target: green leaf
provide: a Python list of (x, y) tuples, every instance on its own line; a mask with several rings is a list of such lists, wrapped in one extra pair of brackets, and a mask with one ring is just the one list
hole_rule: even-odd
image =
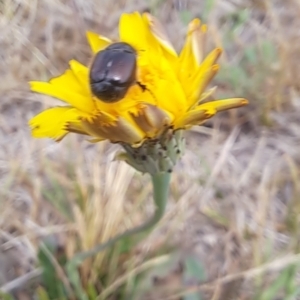
[(38, 299), (41, 300), (51, 300), (48, 295), (48, 294), (44, 288), (40, 287), (37, 289), (37, 291)]
[(56, 178), (49, 178), (50, 183), (50, 187), (49, 187), (42, 189), (42, 194), (44, 198), (48, 201), (60, 212), (70, 220), (72, 220), (72, 215), (69, 203), (69, 202), (65, 200), (68, 199), (67, 195), (67, 191)]
[(203, 21), (206, 22), (207, 22), (208, 17), (214, 6), (215, 2), (215, 0), (206, 0), (204, 3), (204, 7), (203, 9), (202, 16), (201, 16)]
[(198, 281), (204, 281), (206, 278), (205, 271), (203, 266), (199, 259), (194, 256), (189, 256), (185, 259), (184, 264), (184, 279), (186, 280), (195, 279)]
[(47, 290), (49, 298), (52, 299), (60, 299), (65, 296), (65, 293), (63, 285), (61, 281), (58, 277), (56, 273), (56, 270), (44, 249), (44, 247), (48, 247), (46, 248), (51, 252), (53, 252), (53, 248), (52, 250), (50, 246), (43, 245), (45, 246), (39, 248), (38, 257), (39, 261), (43, 271), (42, 274), (42, 280), (46, 290)]
[(290, 267), (286, 268), (277, 278), (268, 289), (267, 289), (259, 296), (259, 300), (271, 300), (275, 299), (279, 291), (289, 285), (292, 279), (291, 278), (291, 267), (293, 268), (294, 268), (294, 266), (290, 266)]
[(15, 300), (15, 299), (12, 295), (5, 293), (0, 292), (0, 299), (7, 300)]
[(203, 299), (199, 293), (194, 292), (189, 294), (188, 294), (184, 296), (183, 295), (183, 300), (201, 300)]
[(255, 64), (257, 63), (257, 50), (253, 47), (249, 46), (244, 49), (244, 54), (245, 58), (249, 63), (254, 65)]
[(68, 276), (69, 281), (71, 282), (74, 288), (74, 293), (75, 291), (77, 298), (78, 296), (78, 300), (88, 300), (88, 297), (84, 290), (82, 286), (78, 269), (78, 262), (75, 260), (74, 260), (66, 263), (66, 269)]
[(179, 15), (181, 20), (184, 25), (188, 25), (192, 18), (191, 12), (188, 10), (182, 10)]
[(294, 300), (298, 298), (296, 298), (299, 294), (300, 296), (300, 287), (298, 287), (293, 291), (294, 292), (290, 294), (285, 297), (285, 300)]
[(275, 61), (279, 59), (276, 59), (276, 50), (275, 45), (270, 41), (266, 40), (261, 43), (262, 57), (262, 58), (265, 62), (267, 64), (273, 63)]
[(248, 9), (244, 9), (237, 12), (234, 12), (231, 16), (233, 23), (233, 32), (234, 32), (238, 31), (240, 27), (244, 26), (247, 21), (249, 20), (250, 16), (250, 10)]
[[(204, 268), (202, 264), (196, 256), (190, 255), (185, 258), (184, 263), (184, 268), (183, 277), (185, 281), (193, 280), (197, 280), (199, 282), (204, 281), (206, 278), (205, 272)], [(202, 298), (199, 292), (193, 292), (188, 294), (187, 294), (182, 298), (185, 300), (201, 300)]]
[(90, 283), (88, 283), (87, 290), (87, 292), (89, 299), (95, 299), (97, 298), (98, 294), (94, 285)]

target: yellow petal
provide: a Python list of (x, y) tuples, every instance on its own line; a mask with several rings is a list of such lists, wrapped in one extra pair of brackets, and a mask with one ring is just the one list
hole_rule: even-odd
[(87, 140), (91, 143), (96, 143), (106, 140), (103, 138), (95, 138), (93, 139), (92, 139)]
[(138, 12), (133, 12), (135, 13), (128, 14), (124, 13), (121, 17), (119, 23), (119, 30), (120, 40), (129, 44), (135, 48), (137, 50), (148, 50), (144, 48), (147, 46), (146, 37), (147, 37), (145, 24), (141, 16)]
[(70, 122), (75, 124), (80, 122), (80, 116), (77, 110), (73, 108), (69, 107), (56, 107), (44, 111), (32, 118), (29, 122), (29, 124), (32, 130), (32, 135), (37, 138), (52, 138), (58, 141), (62, 139), (68, 132), (67, 127)]
[(157, 101), (157, 106), (175, 116), (182, 114), (186, 110), (187, 106), (187, 99), (184, 91), (181, 85), (173, 71), (166, 66), (161, 68), (166, 70), (160, 74), (156, 74), (153, 85), (150, 89), (154, 96)]
[(87, 39), (90, 46), (94, 54), (95, 53), (96, 53), (107, 47), (108, 45), (112, 43), (112, 41), (107, 38), (97, 34), (93, 32), (87, 31), (86, 34)]
[(197, 69), (197, 73), (205, 72), (205, 70), (206, 70), (215, 64), (218, 59), (222, 53), (222, 49), (220, 48), (216, 48), (210, 52), (201, 64), (198, 70)]
[(155, 104), (155, 100), (152, 93), (147, 90), (143, 90), (139, 85), (136, 84), (130, 87), (127, 93), (123, 99), (119, 101), (111, 103), (107, 103), (100, 101), (96, 101), (95, 104), (98, 110), (102, 112), (104, 111), (110, 114), (115, 116), (122, 115), (128, 115), (128, 113), (135, 113), (137, 110), (137, 106), (144, 102), (151, 104)]
[[(181, 52), (180, 51), (179, 62), (179, 67), (180, 69), (178, 71), (179, 77), (181, 81), (185, 80), (191, 76), (196, 70), (198, 66), (198, 64), (196, 58), (193, 54), (192, 43), (192, 34), (191, 30), (188, 30), (186, 41)], [(193, 24), (196, 22), (194, 20)]]
[(152, 35), (156, 41), (157, 41), (164, 51), (164, 55), (169, 61), (170, 59), (170, 63), (175, 63), (177, 60), (177, 54), (164, 29), (161, 23), (153, 16), (148, 13), (143, 13), (143, 18), (148, 26)]
[(132, 114), (132, 118), (137, 125), (138, 125), (140, 129), (146, 133), (147, 137), (153, 137), (158, 134), (168, 126), (170, 125), (172, 119), (170, 115), (165, 111), (164, 111), (156, 106), (148, 104), (142, 104), (139, 108), (138, 113), (135, 115)]
[(243, 98), (231, 98), (233, 99), (228, 99), (213, 101), (201, 104), (194, 109), (190, 110), (186, 114), (179, 118), (174, 122), (175, 126), (174, 127), (175, 129), (180, 128), (184, 128), (202, 124), (204, 121), (214, 116), (217, 112), (226, 110), (243, 106), (248, 104), (247, 100)]
[(59, 76), (52, 79), (48, 82), (31, 81), (30, 84), (31, 90), (35, 92), (45, 94), (59, 99), (71, 105), (84, 112), (90, 113), (94, 110), (95, 106), (88, 88), (87, 72), (87, 68), (83, 66), (78, 62), (72, 60), (70, 63), (72, 69), (65, 70), (65, 73)]
[(195, 105), (200, 101), (201, 97), (201, 95), (204, 91), (207, 86), (219, 70), (219, 65), (214, 65), (205, 70), (199, 69), (198, 73), (195, 75), (193, 79), (191, 79), (190, 84), (186, 89), (186, 94), (188, 99), (188, 103), (189, 107), (193, 107)]
[(79, 122), (76, 121), (76, 123), (72, 122), (68, 122), (65, 127), (67, 128), (65, 129), (69, 132), (75, 133), (79, 134), (88, 135), (88, 134), (83, 126), (81, 121)]
[(90, 93), (89, 74), (89, 70), (87, 67), (75, 60), (71, 60), (69, 63), (71, 69), (79, 84), (81, 88), (79, 91), (81, 91), (83, 95), (84, 94), (90, 97)]
[(201, 26), (201, 21), (198, 19), (194, 19), (189, 25), (186, 41), (182, 50), (179, 57), (179, 61), (178, 68), (177, 72), (179, 77), (182, 82), (186, 81), (189, 78), (197, 71), (199, 66), (203, 59), (204, 53), (204, 35), (206, 31), (206, 26), (204, 25)]
[(113, 142), (122, 142), (132, 144), (140, 143), (139, 142), (144, 139), (145, 135), (140, 129), (132, 123), (125, 119), (126, 118), (119, 117), (115, 122), (104, 125), (100, 119), (100, 116), (99, 119), (95, 119), (93, 123), (83, 121), (83, 125), (87, 132), (92, 136), (102, 139), (107, 139)]
[(207, 98), (211, 97), (215, 92), (217, 88), (215, 85), (214, 87), (213, 87), (202, 93), (201, 94), (201, 95), (198, 102), (199, 103), (204, 102), (202, 101), (207, 100)]
[(214, 116), (217, 111), (212, 107), (208, 108), (209, 109), (204, 109), (200, 107), (196, 107), (198, 108), (189, 111), (183, 115), (178, 118), (178, 119), (174, 121), (174, 129), (177, 129), (188, 128), (194, 125), (199, 125), (203, 123), (206, 120)]
[(204, 42), (206, 31), (207, 33), (207, 26), (203, 24), (201, 27), (201, 21), (198, 19), (194, 19), (189, 25), (189, 30), (191, 37), (191, 42), (192, 54), (197, 64), (200, 65), (203, 60), (204, 56), (204, 48), (205, 40)]
[(248, 104), (248, 100), (247, 100), (243, 98), (230, 98), (228, 99), (218, 100), (205, 103), (199, 105), (197, 108), (206, 110), (211, 109), (215, 109), (217, 112), (239, 107), (244, 106)]

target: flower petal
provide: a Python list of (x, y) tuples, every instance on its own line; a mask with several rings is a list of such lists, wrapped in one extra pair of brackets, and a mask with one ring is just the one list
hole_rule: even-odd
[(222, 53), (223, 50), (220, 48), (216, 48), (210, 52), (201, 64), (200, 67), (200, 71), (203, 71), (215, 64), (218, 59)]
[(153, 86), (151, 87), (151, 91), (157, 100), (157, 105), (162, 109), (167, 111), (175, 116), (183, 113), (187, 108), (187, 99), (184, 91), (180, 83), (172, 70), (162, 66), (162, 70), (165, 72), (160, 72), (155, 75)]
[(141, 16), (138, 12), (133, 12), (135, 13), (128, 14), (124, 13), (121, 17), (119, 23), (119, 30), (120, 40), (129, 44), (135, 48), (137, 50), (147, 50), (144, 48), (147, 48), (147, 44), (146, 37), (147, 37), (146, 30), (145, 22), (143, 20)]
[(105, 48), (110, 44), (113, 42), (109, 39), (98, 34), (93, 32), (87, 31), (86, 34), (87, 39), (90, 46), (94, 54)]
[(180, 81), (184, 83), (190, 83), (190, 78), (196, 73), (199, 68), (199, 66), (203, 60), (204, 54), (204, 37), (207, 29), (205, 24), (201, 26), (201, 21), (198, 19), (194, 19), (189, 25), (186, 41), (182, 50), (179, 57), (178, 69), (177, 70), (178, 76)]
[(214, 109), (218, 112), (234, 108), (236, 108), (247, 105), (249, 101), (243, 98), (230, 98), (228, 99), (218, 100), (205, 103), (199, 105), (197, 108), (206, 110), (210, 109)]
[(164, 111), (156, 106), (148, 104), (141, 104), (139, 108), (138, 112), (136, 115), (132, 114), (132, 117), (136, 124), (146, 133), (147, 137), (153, 137), (158, 134), (168, 126), (170, 125), (171, 121), (171, 116), (165, 111)]
[(214, 65), (203, 71), (200, 68), (199, 70), (195, 77), (190, 81), (190, 85), (186, 90), (186, 96), (187, 94), (189, 108), (193, 107), (195, 105), (200, 101), (201, 97), (201, 95), (204, 91), (207, 86), (219, 70), (219, 65)]
[(87, 67), (75, 60), (71, 60), (69, 63), (71, 69), (73, 73), (80, 85), (80, 91), (84, 94), (90, 97), (91, 93), (90, 91), (89, 76), (89, 71), (88, 67)]
[(64, 74), (61, 75), (52, 79), (48, 82), (31, 81), (30, 84), (31, 90), (35, 92), (45, 94), (59, 99), (67, 103), (84, 112), (90, 113), (94, 110), (95, 106), (89, 90), (88, 89), (87, 68), (75, 61), (70, 61), (71, 69), (66, 70)]
[(202, 93), (201, 94), (200, 98), (199, 99), (198, 103), (200, 103), (206, 100), (214, 94), (217, 88), (215, 85), (214, 87), (213, 87)]
[(186, 128), (190, 127), (194, 125), (200, 125), (206, 120), (214, 116), (218, 112), (226, 110), (243, 106), (248, 104), (247, 100), (243, 98), (234, 98), (230, 99), (227, 99), (208, 102), (200, 105), (193, 109), (189, 111), (184, 115), (180, 118), (179, 118), (174, 122), (175, 126), (174, 127), (175, 129), (182, 128)]
[(80, 124), (80, 115), (77, 110), (71, 107), (56, 107), (44, 111), (32, 118), (29, 122), (29, 124), (32, 129), (32, 133), (33, 137), (40, 138), (52, 138), (58, 141), (62, 139), (68, 132), (67, 127), (69, 123)]
[(71, 122), (71, 121), (67, 123), (65, 127), (68, 132), (75, 133), (79, 134), (88, 135), (87, 131), (84, 128), (82, 124), (82, 122)]
[(204, 44), (205, 35), (207, 31), (207, 27), (205, 24), (201, 25), (201, 21), (198, 19), (194, 19), (189, 25), (189, 31), (190, 35), (191, 45), (192, 54), (195, 59), (196, 62), (199, 66), (202, 62), (204, 57)]
[(192, 126), (201, 124), (206, 120), (210, 118), (215, 115), (217, 111), (214, 108), (204, 109), (200, 107), (196, 107), (198, 108), (189, 111), (176, 120), (174, 122), (174, 129), (186, 129)]
[(120, 142), (132, 144), (136, 144), (141, 142), (145, 138), (145, 134), (135, 126), (127, 120), (121, 117), (118, 118), (115, 122), (104, 125), (101, 121), (100, 116), (99, 119), (95, 119), (93, 123), (83, 121), (83, 125), (87, 132), (92, 136), (102, 139), (102, 138), (110, 140), (112, 142)]
[(149, 27), (150, 31), (152, 35), (161, 46), (164, 51), (164, 55), (169, 59), (174, 62), (176, 61), (175, 59), (177, 58), (177, 54), (165, 31), (161, 23), (153, 16), (148, 13), (143, 13), (143, 18), (146, 22)]

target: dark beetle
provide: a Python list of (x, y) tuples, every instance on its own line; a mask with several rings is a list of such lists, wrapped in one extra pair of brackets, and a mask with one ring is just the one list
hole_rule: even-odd
[(103, 50), (97, 53), (91, 67), (89, 76), (90, 80), (91, 91), (96, 97), (105, 102), (115, 102), (123, 98), (126, 94), (128, 90), (136, 81), (136, 51), (128, 44), (123, 42), (120, 42), (112, 44)]

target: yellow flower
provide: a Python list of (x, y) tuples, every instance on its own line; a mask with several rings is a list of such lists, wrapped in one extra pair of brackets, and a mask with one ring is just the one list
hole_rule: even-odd
[[(119, 30), (120, 42), (124, 42), (132, 46), (136, 53), (136, 79), (122, 99), (109, 103), (98, 98), (91, 93), (90, 76), (90, 68), (74, 60), (70, 61), (70, 68), (62, 75), (47, 82), (30, 81), (31, 91), (46, 94), (64, 101), (68, 105), (48, 109), (33, 117), (29, 122), (34, 137), (40, 138), (49, 137), (59, 141), (70, 132), (84, 134), (93, 137), (93, 141), (100, 141), (106, 139), (139, 148), (146, 140), (158, 139), (168, 129), (175, 131), (179, 129), (187, 129), (192, 126), (200, 124), (220, 111), (238, 107), (247, 104), (247, 100), (240, 98), (204, 102), (213, 91), (204, 92), (206, 87), (217, 72), (219, 68), (216, 62), (222, 51), (219, 47), (215, 49), (203, 59), (202, 46), (202, 40), (207, 28), (197, 19), (193, 20), (189, 26), (185, 45), (178, 56), (160, 25), (152, 16), (146, 13), (142, 15), (136, 12), (129, 14), (123, 14), (120, 19)], [(93, 53), (97, 54), (114, 42), (95, 33), (88, 32), (87, 37)]]

